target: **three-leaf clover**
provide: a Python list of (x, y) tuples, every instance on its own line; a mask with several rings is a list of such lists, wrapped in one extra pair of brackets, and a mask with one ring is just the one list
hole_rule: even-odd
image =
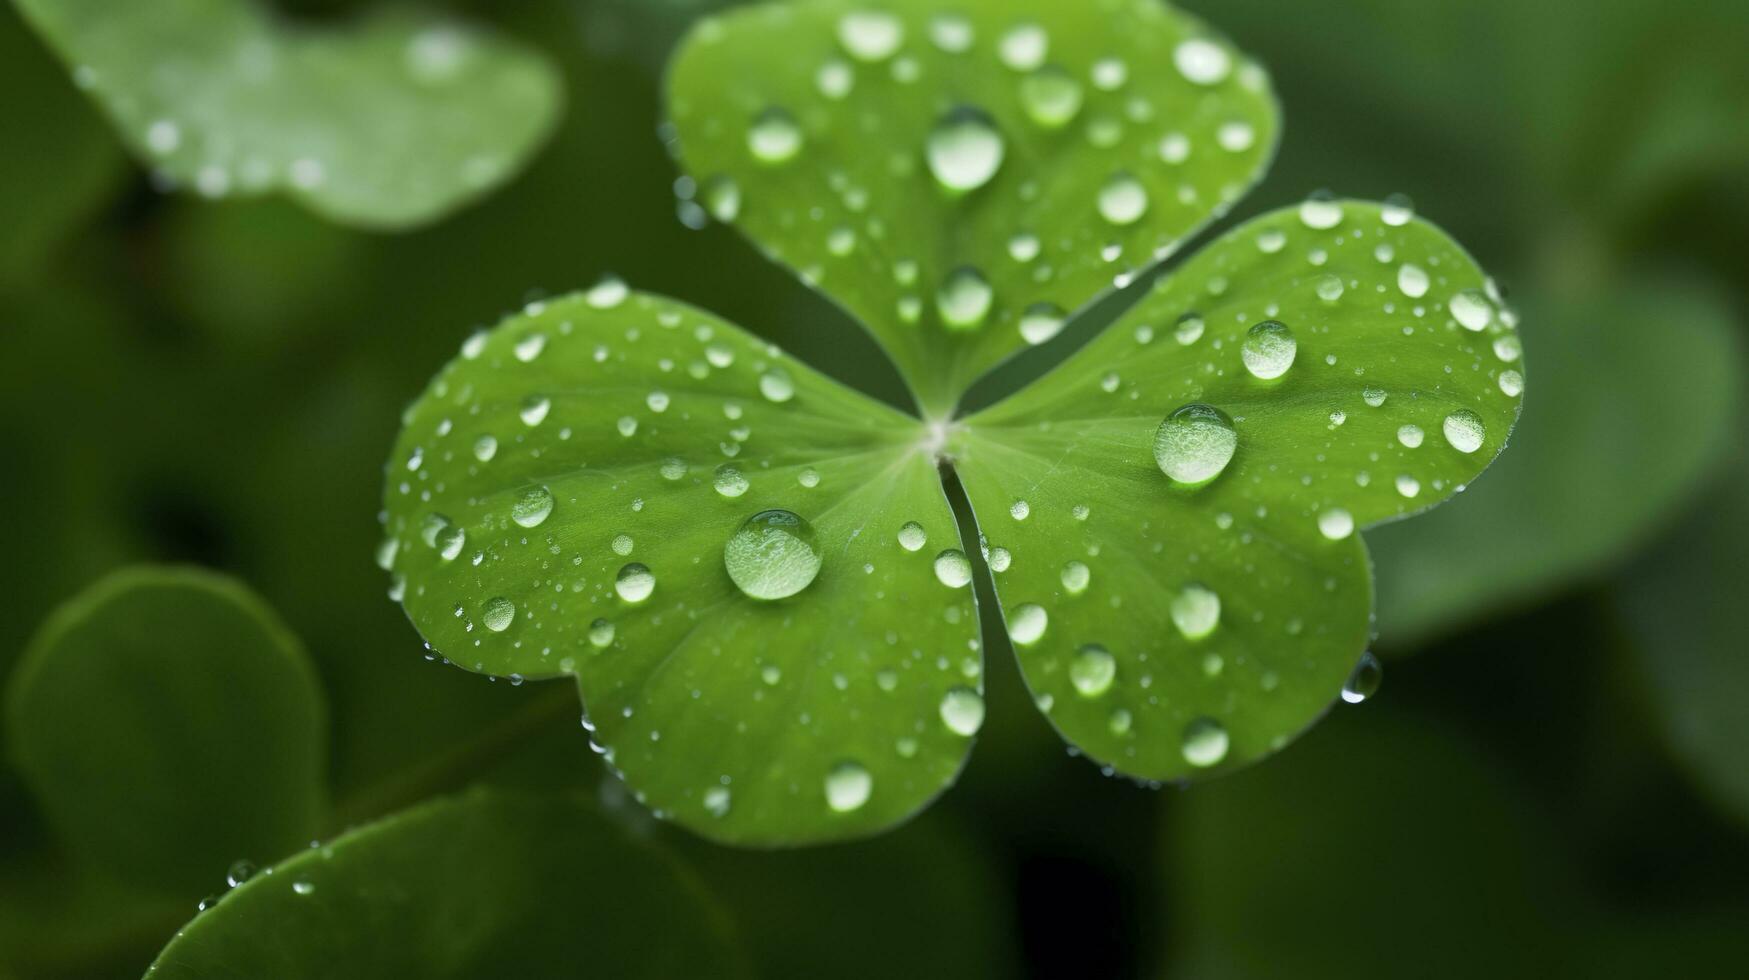
[[(714, 839), (784, 845), (869, 834), (912, 814), (954, 779), (983, 720), (982, 649), (971, 584), (984, 558), (1031, 692), (1064, 737), (1097, 762), (1140, 780), (1181, 780), (1242, 765), (1283, 746), (1342, 693), (1368, 643), (1372, 577), (1357, 529), (1422, 509), (1462, 489), (1498, 452), (1515, 422), (1524, 381), (1513, 316), (1466, 253), (1408, 208), (1318, 197), (1232, 229), (1163, 279), (1114, 324), (1044, 378), (984, 411), (955, 417), (965, 388), (995, 365), (1051, 337), (1105, 290), (1131, 282), (1240, 197), (1267, 165), (1278, 121), (1266, 73), (1203, 23), (1150, 0), (978, 0), (945, 7), (922, 0), (823, 0), (752, 8), (700, 22), (675, 58), (669, 81), (673, 132), (702, 204), (843, 305), (889, 352), (916, 396), (916, 417), (872, 401), (708, 313), (607, 280), (586, 293), (534, 304), (469, 341), (411, 408), (387, 471), (385, 563), (409, 615), (433, 648), (468, 670), (530, 678), (575, 677), (595, 744), (648, 806)], [(961, 541), (941, 468), (962, 482), (981, 540)]]

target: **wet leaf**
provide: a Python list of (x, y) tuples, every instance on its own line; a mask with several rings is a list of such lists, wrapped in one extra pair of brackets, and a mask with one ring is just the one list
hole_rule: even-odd
[[(388, 553), (407, 612), (436, 651), (471, 670), (532, 678), (575, 674), (599, 745), (646, 804), (707, 835), (740, 842), (786, 843), (864, 835), (910, 815), (955, 777), (981, 714), (981, 658), (971, 589), (945, 585), (935, 570), (937, 554), (960, 546), (923, 425), (830, 380), (707, 313), (608, 283), (588, 293), (534, 305), (488, 334), (475, 335), (411, 410), (388, 472)], [(751, 517), (775, 510), (798, 516), (807, 526), (756, 523), (752, 550), (730, 545)]]
[(1576, 581), (1603, 574), (1666, 523), (1718, 461), (1735, 427), (1740, 357), (1732, 315), (1717, 296), (1681, 285), (1640, 281), (1594, 297), (1544, 301), (1530, 310), (1537, 327), (1525, 342), (1537, 368), (1537, 393), (1512, 451), (1477, 486), (1427, 518), (1379, 529), (1370, 539), (1379, 579), (1379, 629), (1381, 642), (1398, 651), (1487, 611), (1525, 607)]
[(742, 976), (746, 972), (726, 921), (692, 877), (653, 844), (634, 840), (589, 808), (569, 799), (477, 790), (458, 798), (437, 800), (348, 833), (322, 847), (309, 849), (251, 878), (180, 930), (146, 975), (167, 980), (249, 976), (359, 978), (557, 977), (584, 974), (608, 977)]
[(322, 790), (324, 710), (316, 680), (299, 644), (257, 597), (229, 578), (194, 569), (142, 567), (113, 574), (57, 610), (29, 646), (6, 687), (8, 748), (52, 826), (81, 860), (120, 878), (161, 889), (199, 889), (220, 883), (229, 864), (240, 858), (269, 859), (309, 840), (325, 805)]
[(449, 19), (390, 6), (344, 27), (318, 28), (288, 24), (255, 0), (175, 0), (148, 6), (112, 0), (19, 0), (19, 8), (69, 65), (75, 84), (89, 92), (107, 112), (129, 149), (165, 181), (208, 198), (284, 192), (332, 220), (390, 230), (428, 222), (489, 191), (513, 175), (551, 129), (559, 110), (558, 77), (550, 63), (521, 45)]
[(1057, 332), (1065, 318), (1120, 279), (1155, 262), (1240, 197), (1261, 174), (1276, 144), (1276, 108), (1265, 74), (1204, 23), (1162, 4), (1136, 0), (1067, 5), (1056, 0), (982, 0), (949, 6), (918, 0), (878, 4), (834, 0), (803, 5), (771, 4), (701, 22), (676, 56), (669, 77), (670, 104), (683, 158), (706, 206), (853, 313), (893, 356), (927, 416), (946, 415), (972, 380), (1006, 357)]
[(1026, 390), (966, 420), (950, 447), (988, 546), (1004, 550), (994, 580), (1027, 682), (1063, 735), (1095, 759), (1136, 777), (1175, 779), (1251, 761), (1286, 743), (1335, 700), (1368, 641), (1373, 586), (1358, 528), (1409, 515), (1445, 499), (1480, 473), (1502, 448), (1516, 420), (1523, 381), (1512, 312), (1498, 304), (1476, 264), (1439, 230), (1388, 205), (1315, 200), (1241, 225), (1189, 260), (1088, 346)]

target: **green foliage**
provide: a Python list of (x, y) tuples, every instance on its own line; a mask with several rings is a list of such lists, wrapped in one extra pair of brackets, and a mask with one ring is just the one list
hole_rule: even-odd
[(279, 621), (253, 594), (227, 578), (192, 569), (143, 568), (115, 573), (57, 611), (37, 636), (14, 671), (6, 691), (8, 748), (53, 827), (83, 863), (141, 886), (169, 890), (210, 887), (239, 856), (281, 854), (311, 839), (323, 809), (324, 712), (320, 692), (302, 649)]
[(520, 45), (448, 19), (391, 6), (342, 28), (318, 29), (284, 23), (255, 0), (173, 0), (145, 5), (119, 0), (16, 0), (21, 10), (68, 64), (76, 83), (103, 105), (129, 149), (164, 181), (210, 198), (284, 192), (331, 219), (370, 228), (398, 229), (433, 220), (501, 183), (515, 172), (552, 127), (560, 108), (556, 71), (544, 59)]
[[(1568, 582), (1597, 576), (1637, 547), (1691, 495), (1693, 487), (1717, 466), (1736, 421), (1741, 376), (1735, 322), (1718, 297), (1678, 284), (1633, 282), (1605, 295), (1541, 303), (1531, 309), (1538, 327), (1527, 344), (1538, 365), (1536, 405), (1515, 437), (1515, 447), (1480, 485), (1428, 518), (1383, 528), (1369, 537), (1379, 577), (1379, 631), (1392, 650), (1412, 649), (1415, 641), (1456, 626), (1483, 610), (1524, 607)], [(1660, 392), (1655, 410), (1643, 399), (1625, 393)]]
[(603, 976), (610, 977), (743, 976), (746, 970), (722, 918), (689, 875), (656, 847), (629, 839), (625, 832), (573, 799), (479, 790), (458, 798), (440, 799), (343, 835), (327, 845), (306, 850), (244, 882), (181, 930), (146, 975), (165, 980), (235, 977), (422, 978)]
[[(1170, 780), (1253, 760), (1283, 745), (1335, 699), (1367, 644), (1372, 584), (1356, 527), (1409, 514), (1467, 484), (1505, 444), (1523, 386), (1513, 317), (1468, 256), (1406, 208), (1320, 198), (1255, 221), (1214, 244), (1069, 363), (1007, 402), (954, 423), (943, 418), (972, 379), (1025, 345), (1050, 340), (1073, 310), (1166, 254), (1254, 180), (1274, 139), (1273, 105), (1263, 73), (1192, 20), (1153, 4), (1108, 3), (1093, 17), (1048, 4), (980, 5), (950, 16), (919, 0), (874, 13), (849, 2), (763, 7), (701, 22), (678, 55), (669, 82), (679, 146), (704, 202), (862, 318), (914, 388), (923, 421), (881, 407), (702, 312), (607, 281), (586, 294), (536, 304), (468, 343), (411, 409), (388, 469), (386, 565), (408, 613), (435, 650), (469, 670), (529, 678), (576, 674), (600, 750), (648, 806), (710, 837), (743, 843), (792, 844), (865, 834), (903, 820), (954, 778), (985, 713), (970, 586), (980, 552), (993, 572), (1033, 694), (1073, 744), (1117, 772)], [(935, 469), (950, 462), (990, 540), (961, 543)], [(772, 43), (816, 58), (769, 59)]]

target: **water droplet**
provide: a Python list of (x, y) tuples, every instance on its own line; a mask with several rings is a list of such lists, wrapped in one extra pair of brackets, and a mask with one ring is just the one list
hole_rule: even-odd
[(533, 486), (521, 491), (511, 507), (511, 515), (514, 522), (523, 528), (535, 528), (547, 519), (554, 509), (554, 498), (545, 486)]
[(1231, 70), (1232, 59), (1226, 50), (1215, 43), (1205, 39), (1194, 38), (1181, 41), (1176, 47), (1173, 54), (1174, 63), (1182, 76), (1192, 83), (1200, 85), (1213, 85), (1225, 81)]
[(944, 324), (951, 329), (966, 330), (980, 326), (990, 311), (994, 298), (992, 287), (979, 271), (969, 266), (962, 266), (949, 273), (937, 294), (936, 300), (938, 312)]
[(1028, 502), (1022, 499), (1013, 502), (1010, 507), (1009, 511), (1011, 518), (1017, 521), (1024, 521), (1030, 514), (1030, 506)]
[(257, 867), (253, 862), (243, 859), (230, 864), (226, 878), (227, 884), (234, 888), (248, 880), (256, 873)]
[(1242, 152), (1254, 146), (1256, 136), (1254, 127), (1248, 122), (1237, 120), (1224, 123), (1216, 131), (1216, 141), (1223, 149), (1235, 153)]
[(1146, 213), (1149, 201), (1146, 189), (1136, 177), (1126, 172), (1119, 172), (1110, 176), (1100, 190), (1098, 197), (1098, 211), (1110, 223), (1121, 226), (1132, 224), (1137, 221)]
[(1449, 310), (1458, 323), (1466, 329), (1475, 332), (1484, 330), (1493, 320), (1494, 312), (1491, 304), (1481, 290), (1469, 287), (1455, 294), (1449, 303)]
[(515, 604), (506, 597), (498, 596), (487, 600), (483, 607), (481, 619), (486, 628), (494, 632), (503, 632), (513, 623), (515, 616)]
[(1344, 292), (1344, 284), (1338, 276), (1331, 274), (1326, 274), (1321, 276), (1316, 280), (1315, 289), (1317, 296), (1325, 302), (1335, 302), (1340, 299)]
[(311, 894), (315, 891), (315, 885), (306, 877), (299, 877), (293, 881), (291, 888), (295, 894), (301, 896), (307, 896)]
[(615, 624), (610, 620), (603, 618), (597, 618), (591, 623), (588, 634), (589, 643), (598, 649), (604, 649), (613, 643), (616, 632)]
[(1399, 427), (1397, 434), (1399, 442), (1407, 448), (1416, 449), (1422, 444), (1424, 437), (1424, 432), (1418, 425), (1406, 424)]
[(1131, 730), (1133, 719), (1131, 712), (1123, 708), (1118, 708), (1113, 710), (1108, 719), (1108, 730), (1112, 735), (1120, 737), (1124, 736)]
[(616, 428), (622, 437), (632, 437), (637, 431), (638, 427), (638, 423), (637, 419), (631, 416), (624, 416), (619, 419), (616, 424)]
[(1297, 342), (1291, 329), (1278, 320), (1264, 320), (1251, 327), (1241, 347), (1241, 359), (1249, 373), (1261, 380), (1270, 380), (1281, 377), (1293, 364), (1297, 351)]
[(982, 110), (963, 105), (950, 111), (939, 120), (926, 139), (926, 158), (931, 171), (941, 185), (951, 191), (963, 193), (982, 187), (994, 177), (1004, 158), (1005, 142), (993, 120)]
[(716, 469), (713, 480), (713, 485), (717, 493), (726, 498), (736, 498), (745, 493), (749, 487), (749, 482), (746, 477), (742, 475), (738, 468), (731, 464), (723, 464)]
[(1347, 538), (1354, 532), (1354, 521), (1351, 513), (1342, 508), (1331, 508), (1321, 513), (1317, 519), (1319, 531), (1325, 538), (1333, 541)]
[(985, 704), (983, 698), (974, 690), (964, 686), (952, 688), (945, 693), (940, 703), (939, 710), (940, 717), (950, 731), (963, 736), (972, 736), (980, 729), (985, 717)]
[(1356, 704), (1365, 701), (1376, 693), (1382, 681), (1382, 666), (1373, 653), (1369, 651), (1363, 654), (1341, 691), (1341, 696), (1346, 703)]
[(628, 534), (621, 533), (616, 535), (610, 543), (610, 548), (615, 554), (623, 557), (631, 554), (634, 549), (634, 539)]
[(1479, 415), (1467, 409), (1461, 409), (1448, 415), (1443, 422), (1443, 432), (1447, 441), (1452, 447), (1465, 454), (1475, 453), (1481, 446), (1485, 435), (1485, 426)]
[(616, 576), (615, 590), (622, 600), (633, 603), (640, 602), (648, 598), (653, 592), (656, 582), (653, 572), (642, 563), (632, 562), (621, 567)]
[(1316, 191), (1300, 205), (1299, 216), (1303, 224), (1312, 229), (1322, 230), (1334, 227), (1343, 220), (1343, 207), (1329, 191)]
[(1200, 717), (1191, 721), (1185, 728), (1182, 739), (1181, 752), (1186, 761), (1196, 767), (1209, 767), (1217, 764), (1225, 758), (1229, 747), (1229, 737), (1225, 728), (1216, 720), (1206, 717)]
[(1103, 695), (1113, 686), (1116, 670), (1116, 660), (1110, 652), (1098, 644), (1088, 644), (1080, 648), (1070, 664), (1069, 674), (1072, 685), (1081, 696), (1091, 698)]
[(810, 489), (818, 486), (821, 479), (817, 469), (811, 467), (805, 467), (797, 474), (797, 481), (800, 486)]
[(1014, 26), (1000, 38), (998, 44), (998, 55), (1003, 64), (1014, 71), (1030, 72), (1042, 65), (1048, 53), (1049, 39), (1044, 29), (1036, 24), (1027, 23)]
[(613, 275), (605, 275), (585, 293), (585, 301), (592, 307), (598, 309), (610, 309), (618, 306), (629, 296), (629, 287), (623, 279)]
[(852, 761), (845, 761), (837, 764), (827, 773), (824, 785), (828, 806), (833, 812), (845, 813), (859, 809), (866, 803), (872, 792), (872, 777), (868, 770), (860, 764)]
[(1095, 87), (1103, 91), (1115, 91), (1123, 87), (1129, 77), (1128, 64), (1118, 57), (1105, 57), (1094, 63), (1091, 70), (1091, 78)]
[(1414, 214), (1414, 208), (1413, 203), (1409, 197), (1401, 193), (1392, 193), (1384, 199), (1380, 213), (1381, 220), (1385, 225), (1396, 227), (1407, 224), (1412, 218)]
[(971, 582), (972, 568), (969, 558), (961, 551), (956, 549), (947, 549), (940, 552), (934, 560), (933, 567), (937, 579), (945, 586), (956, 589), (965, 587)]
[(774, 403), (788, 402), (796, 393), (793, 381), (789, 374), (781, 369), (774, 368), (761, 375), (759, 382), (759, 389), (763, 397)]
[(1504, 334), (1494, 340), (1493, 349), (1496, 356), (1499, 360), (1509, 363), (1516, 361), (1522, 354), (1522, 343), (1516, 335), (1510, 334)]
[(523, 403), (519, 411), (520, 418), (528, 426), (537, 426), (546, 418), (550, 410), (551, 404), (549, 399), (543, 396), (530, 396)]
[(1009, 617), (1008, 628), (1011, 639), (1018, 645), (1029, 646), (1041, 639), (1048, 625), (1048, 614), (1042, 606), (1034, 603), (1026, 603), (1017, 606)]
[(814, 581), (822, 565), (821, 552), (816, 548), (814, 528), (804, 519), (788, 510), (772, 509), (756, 513), (747, 519), (724, 546), (724, 564), (732, 581), (748, 597), (763, 600), (776, 600), (796, 595)]
[(969, 49), (974, 40), (974, 32), (971, 23), (963, 17), (957, 15), (944, 14), (933, 17), (929, 26), (930, 39), (942, 51), (950, 53), (962, 53)]
[(716, 175), (705, 182), (702, 192), (702, 199), (711, 216), (721, 222), (732, 222), (739, 214), (742, 200), (739, 185), (733, 178), (726, 175)]
[(1030, 262), (1039, 255), (1041, 244), (1039, 238), (1032, 234), (1023, 232), (1013, 235), (1008, 242), (1008, 252), (1013, 259), (1018, 262)]
[(1517, 397), (1521, 395), (1524, 387), (1524, 378), (1520, 372), (1508, 369), (1501, 372), (1498, 378), (1498, 385), (1502, 393), (1510, 397)]
[(702, 797), (702, 803), (706, 811), (713, 817), (721, 818), (727, 815), (731, 806), (731, 793), (728, 787), (718, 785), (707, 788)]
[(1396, 477), (1395, 486), (1399, 494), (1405, 498), (1414, 498), (1420, 493), (1420, 483), (1413, 475), (1403, 474)]
[(495, 457), (498, 446), (496, 438), (490, 435), (484, 435), (475, 441), (473, 448), (473, 453), (476, 459), (481, 462), (488, 462)]
[(748, 132), (748, 148), (755, 159), (765, 164), (779, 164), (793, 159), (799, 152), (803, 143), (803, 134), (796, 120), (786, 110), (775, 106), (766, 109), (756, 117)]
[(514, 356), (521, 362), (529, 363), (535, 360), (544, 349), (547, 341), (545, 334), (539, 333), (533, 333), (521, 339), (514, 344), (513, 349)]
[(884, 11), (868, 10), (856, 10), (845, 13), (839, 20), (837, 27), (838, 39), (848, 54), (859, 60), (872, 63), (882, 61), (892, 56), (900, 47), (904, 38), (904, 26), (897, 16)]
[(1055, 65), (1045, 67), (1025, 77), (1020, 84), (1021, 101), (1029, 117), (1037, 124), (1048, 129), (1061, 128), (1073, 120), (1083, 106), (1083, 90), (1081, 84), (1071, 74)]
[(1169, 611), (1172, 621), (1182, 635), (1188, 640), (1195, 641), (1203, 639), (1212, 633), (1218, 625), (1221, 611), (1221, 601), (1217, 593), (1205, 586), (1195, 583), (1184, 586), (1171, 601)]
[(1060, 307), (1050, 303), (1037, 303), (1030, 306), (1022, 313), (1019, 323), (1019, 332), (1026, 342), (1033, 345), (1041, 344), (1055, 337), (1062, 329), (1066, 320), (1066, 315)]
[(436, 546), (440, 555), (446, 561), (451, 561), (458, 557), (466, 544), (466, 534), (464, 529), (458, 526), (450, 525), (445, 527), (436, 536)]
[(998, 573), (1005, 572), (1010, 567), (1012, 560), (1011, 554), (1005, 547), (995, 546), (989, 549), (986, 557), (991, 570)]
[(1203, 335), (1205, 328), (1205, 322), (1201, 315), (1195, 312), (1187, 312), (1179, 317), (1174, 326), (1174, 336), (1178, 343), (1187, 346), (1196, 342)]
[(1388, 395), (1384, 390), (1374, 387), (1363, 388), (1362, 395), (1363, 402), (1370, 407), (1376, 408), (1381, 406), (1386, 402)]
[(1060, 574), (1060, 580), (1065, 590), (1071, 595), (1080, 595), (1086, 590), (1090, 581), (1090, 570), (1087, 565), (1079, 561), (1071, 560), (1064, 565)]
[(1179, 408), (1165, 418), (1156, 431), (1153, 444), (1153, 454), (1160, 469), (1171, 479), (1182, 484), (1200, 485), (1217, 477), (1230, 462), (1236, 451), (1237, 435), (1232, 420), (1222, 411), (1206, 404), (1192, 403)]
[(927, 544), (927, 532), (919, 522), (912, 521), (904, 524), (898, 531), (897, 538), (901, 546), (908, 552), (917, 552)]
[(1411, 298), (1419, 298), (1425, 295), (1429, 287), (1429, 278), (1426, 272), (1418, 266), (1410, 263), (1403, 263), (1398, 270), (1397, 281), (1400, 291), (1405, 295)]

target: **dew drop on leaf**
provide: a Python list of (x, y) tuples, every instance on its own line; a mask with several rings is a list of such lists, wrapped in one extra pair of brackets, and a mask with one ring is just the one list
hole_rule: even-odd
[(1020, 84), (1021, 102), (1030, 119), (1039, 126), (1049, 129), (1057, 129), (1071, 122), (1079, 112), (1083, 103), (1083, 90), (1080, 82), (1062, 68), (1052, 65), (1043, 68), (1025, 77)]
[(1060, 574), (1060, 580), (1065, 590), (1071, 595), (1079, 595), (1085, 591), (1090, 581), (1090, 569), (1084, 562), (1071, 560), (1064, 565)]
[(532, 427), (537, 426), (543, 422), (549, 413), (551, 405), (550, 400), (543, 396), (529, 396), (523, 403), (519, 411), (519, 416), (525, 424)]
[(1485, 433), (1484, 421), (1474, 412), (1467, 409), (1460, 409), (1448, 415), (1443, 422), (1443, 432), (1448, 443), (1460, 452), (1468, 454), (1476, 452), (1482, 445)]
[(963, 193), (982, 187), (993, 178), (1003, 161), (1006, 145), (1003, 136), (987, 113), (974, 107), (962, 106), (950, 111), (936, 123), (926, 139), (926, 158), (931, 171), (942, 186), (951, 191)]
[(1388, 396), (1384, 390), (1374, 387), (1367, 387), (1362, 390), (1362, 398), (1365, 404), (1374, 408), (1381, 407), (1385, 402)]
[(1319, 514), (1317, 522), (1320, 533), (1327, 539), (1334, 541), (1347, 538), (1354, 532), (1354, 521), (1350, 512), (1342, 508), (1331, 508)]
[(1342, 689), (1341, 696), (1345, 702), (1357, 704), (1366, 700), (1375, 694), (1382, 681), (1382, 666), (1373, 653), (1369, 651), (1364, 653)]
[(1523, 393), (1524, 381), (1522, 374), (1518, 371), (1509, 369), (1501, 372), (1498, 378), (1498, 385), (1502, 393), (1510, 397), (1518, 397)]
[(828, 806), (833, 812), (844, 813), (855, 811), (866, 803), (872, 792), (872, 776), (864, 766), (854, 761), (844, 761), (833, 766), (826, 776), (824, 786)]
[(774, 368), (761, 375), (759, 382), (759, 389), (763, 397), (774, 403), (788, 402), (795, 394), (795, 388), (791, 376), (781, 369)]
[(749, 482), (736, 466), (729, 464), (723, 464), (716, 469), (713, 480), (713, 486), (717, 493), (726, 498), (737, 498), (746, 492), (749, 486)]
[(1449, 303), (1449, 310), (1458, 323), (1466, 329), (1473, 332), (1483, 331), (1492, 322), (1494, 313), (1492, 306), (1480, 289), (1468, 288), (1456, 293)]
[(1179, 72), (1186, 80), (1198, 85), (1215, 85), (1225, 80), (1231, 72), (1231, 57), (1225, 49), (1207, 39), (1194, 38), (1181, 41), (1174, 49), (1173, 60)]
[(656, 580), (652, 571), (643, 563), (633, 562), (623, 566), (617, 573), (614, 588), (620, 598), (631, 603), (641, 602), (649, 597), (655, 588)]
[(972, 568), (969, 558), (961, 551), (956, 549), (945, 549), (934, 558), (933, 569), (938, 580), (945, 586), (956, 589), (965, 587), (971, 582)]
[(1130, 731), (1133, 723), (1133, 718), (1131, 712), (1123, 708), (1118, 708), (1113, 710), (1108, 719), (1107, 729), (1112, 735), (1121, 737)]
[(482, 610), (481, 621), (485, 627), (493, 632), (503, 632), (513, 623), (515, 615), (515, 604), (506, 597), (498, 596), (487, 600)]
[(543, 486), (528, 487), (519, 493), (511, 508), (511, 517), (516, 524), (524, 528), (535, 528), (547, 519), (554, 509), (554, 498), (548, 489)]
[(1176, 322), (1174, 328), (1174, 338), (1182, 345), (1189, 345), (1194, 343), (1202, 337), (1205, 329), (1205, 322), (1202, 316), (1195, 312), (1188, 312), (1181, 315)]
[(1022, 338), (1029, 344), (1036, 345), (1041, 344), (1055, 337), (1063, 328), (1066, 318), (1064, 311), (1053, 303), (1038, 303), (1030, 306), (1022, 313), (1018, 327)]
[(718, 785), (711, 787), (704, 792), (701, 800), (705, 810), (714, 817), (720, 818), (726, 816), (730, 809), (731, 803), (731, 793), (728, 787)]
[(749, 151), (756, 160), (762, 163), (774, 165), (786, 162), (797, 156), (803, 144), (803, 136), (799, 125), (791, 114), (783, 108), (773, 106), (760, 113), (749, 128), (747, 138)]
[(1146, 189), (1134, 175), (1126, 172), (1119, 172), (1110, 176), (1100, 190), (1098, 196), (1098, 210), (1102, 217), (1110, 223), (1121, 226), (1133, 224), (1146, 213), (1149, 201)]
[(998, 56), (1004, 65), (1014, 71), (1029, 72), (1039, 68), (1043, 63), (1049, 51), (1049, 37), (1040, 25), (1028, 23), (1014, 26), (1000, 38), (998, 44)]
[(902, 525), (897, 534), (897, 540), (904, 549), (909, 552), (917, 552), (927, 544), (927, 532), (919, 522), (911, 521)]
[(604, 649), (613, 643), (616, 632), (616, 628), (613, 622), (604, 618), (597, 618), (591, 623), (588, 633), (589, 643), (598, 649)]
[(972, 736), (980, 729), (985, 717), (985, 704), (983, 698), (972, 688), (960, 686), (951, 689), (945, 693), (939, 707), (939, 713), (943, 722), (950, 731), (963, 736)]
[(1422, 445), (1424, 438), (1424, 431), (1416, 424), (1406, 424), (1399, 427), (1397, 437), (1400, 443), (1407, 448), (1414, 449)]
[(1232, 419), (1219, 409), (1202, 403), (1193, 403), (1178, 408), (1165, 418), (1156, 431), (1153, 443), (1153, 455), (1160, 469), (1175, 482), (1192, 485), (1203, 484), (1219, 475), (1230, 462), (1236, 452), (1237, 436)]
[(748, 597), (761, 600), (776, 600), (796, 595), (814, 581), (822, 565), (821, 552), (816, 548), (814, 528), (796, 513), (780, 509), (770, 509), (751, 515), (731, 537), (724, 549), (724, 565), (732, 581)]
[(614, 275), (605, 275), (585, 293), (585, 300), (590, 306), (597, 309), (610, 309), (619, 306), (629, 296), (629, 288), (625, 281)]
[(733, 222), (740, 212), (742, 199), (739, 186), (733, 178), (726, 175), (717, 175), (705, 181), (702, 192), (702, 198), (705, 206), (712, 217), (721, 222)]
[(1332, 303), (1340, 299), (1345, 291), (1343, 282), (1339, 277), (1331, 274), (1326, 274), (1321, 276), (1316, 280), (1315, 289), (1317, 295), (1323, 302)]
[(474, 442), (473, 453), (476, 459), (481, 462), (489, 462), (495, 457), (498, 447), (497, 439), (490, 435), (483, 435)]
[(938, 312), (944, 324), (950, 329), (963, 330), (975, 329), (983, 323), (991, 308), (994, 298), (993, 288), (978, 270), (969, 266), (962, 266), (949, 273), (936, 296)]
[(855, 10), (842, 15), (837, 26), (838, 39), (847, 53), (859, 60), (872, 63), (890, 58), (900, 47), (904, 38), (904, 24), (894, 15), (885, 11), (867, 10)]
[(1426, 272), (1418, 266), (1410, 263), (1404, 263), (1398, 268), (1397, 283), (1400, 290), (1408, 298), (1419, 298), (1425, 295), (1429, 287), (1429, 278)]
[(1043, 637), (1048, 625), (1048, 614), (1042, 606), (1034, 603), (1027, 603), (1017, 606), (1009, 617), (1008, 628), (1011, 639), (1018, 645), (1029, 646), (1037, 642)]
[(1229, 739), (1226, 729), (1216, 720), (1206, 717), (1200, 717), (1191, 721), (1184, 730), (1181, 747), (1182, 756), (1193, 766), (1206, 767), (1216, 765), (1224, 759), (1228, 751)]
[(1081, 696), (1089, 698), (1099, 697), (1109, 691), (1114, 681), (1116, 672), (1116, 660), (1106, 648), (1097, 644), (1087, 644), (1080, 648), (1072, 660), (1069, 669), (1071, 684)]
[(1299, 212), (1300, 220), (1306, 227), (1317, 230), (1324, 230), (1334, 227), (1341, 222), (1344, 214), (1342, 206), (1328, 191), (1316, 191), (1300, 205)]
[(1171, 601), (1169, 611), (1173, 623), (1185, 638), (1192, 641), (1200, 640), (1210, 635), (1218, 626), (1222, 604), (1217, 593), (1205, 586), (1193, 583), (1182, 588)]
[(1241, 358), (1248, 372), (1260, 380), (1271, 380), (1281, 377), (1293, 364), (1297, 351), (1297, 342), (1291, 329), (1278, 320), (1264, 320), (1250, 328), (1241, 347)]
[(1388, 226), (1399, 227), (1408, 223), (1414, 215), (1414, 204), (1407, 195), (1400, 193), (1392, 193), (1384, 199), (1380, 212), (1381, 221)]

